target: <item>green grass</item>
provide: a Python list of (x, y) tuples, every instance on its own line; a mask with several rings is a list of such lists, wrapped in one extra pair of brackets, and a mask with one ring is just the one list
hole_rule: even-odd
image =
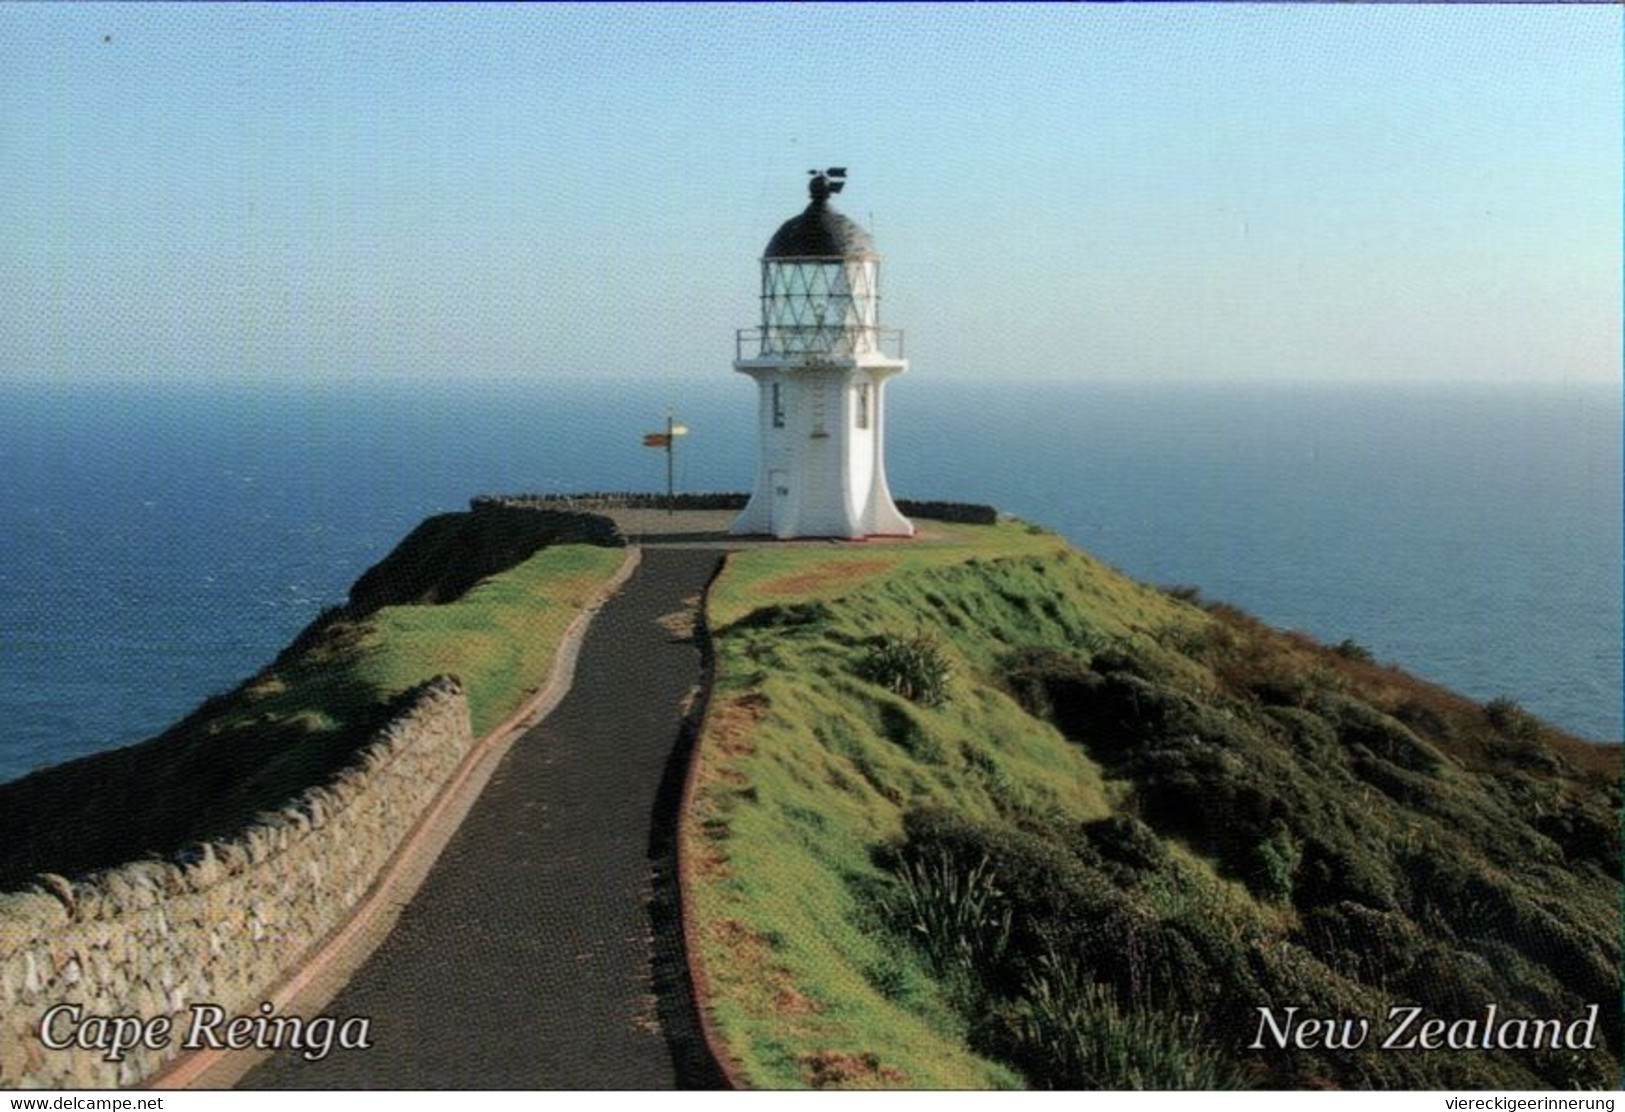
[(354, 720), (361, 708), (377, 706), (434, 675), (448, 673), (460, 677), (468, 694), (475, 733), (482, 734), (509, 716), (542, 683), (566, 627), (595, 590), (624, 560), (623, 550), (580, 545), (543, 548), (519, 564), (480, 583), (452, 602), (385, 606), (358, 618), (336, 613), (292, 655), (286, 656), (245, 687), (243, 698), (223, 724), (303, 720), (313, 732), (337, 729)]
[[(456, 597), (439, 585), (466, 577), (470, 551), (480, 557), (489, 539), (477, 536), (469, 543), (427, 549), (409, 538), (389, 558), (412, 568), (413, 578), (438, 604), (393, 605), (367, 611), (334, 610), (320, 617), (272, 664), (236, 689), (210, 699), (186, 719), (150, 741), (58, 766), (0, 786), (0, 891), (44, 869), (69, 874), (112, 865), (147, 852), (167, 854), (194, 840), (227, 836), (255, 816), (342, 769), (388, 717), (394, 696), (440, 673), (459, 675), (468, 693), (474, 730), (478, 736), (511, 715), (544, 681), (564, 631), (597, 587), (621, 565), (625, 550), (583, 545), (531, 546), (517, 564), (492, 574)], [(444, 515), (437, 538), (473, 515)], [(139, 789), (150, 782), (167, 785), (159, 795)]]
[(908, 541), (875, 540), (859, 545), (799, 545), (754, 549), (730, 559), (727, 575), (713, 585), (708, 602), (708, 617), (715, 626), (726, 625), (766, 604), (787, 604), (845, 596), (852, 582), (874, 582), (928, 569), (952, 566), (981, 555), (985, 557), (1036, 556), (1053, 553), (1065, 547), (1062, 539), (1038, 527), (1017, 522), (992, 526), (972, 526), (931, 521), (920, 523), (921, 535)]
[(460, 676), (467, 691), (476, 735), (484, 733), (512, 714), (545, 678), (565, 629), (596, 589), (620, 565), (625, 555), (623, 550), (580, 545), (545, 548), (520, 565), (477, 586), (455, 602), (434, 606), (388, 606), (374, 612), (363, 625), (353, 671), (354, 681), (386, 697), (442, 672)]
[[(1023, 713), (991, 678), (1015, 644), (1066, 647), (1142, 639), (1171, 622), (1205, 623), (1199, 612), (1144, 588), (1026, 525), (931, 526), (938, 536), (918, 545), (757, 549), (732, 555), (710, 596), (719, 680), (701, 756), (699, 799), (691, 816), (701, 940), (724, 1037), (755, 1084), (947, 1087), (1019, 1085), (1012, 1070), (966, 1051), (964, 1023), (916, 953), (874, 922), (876, 894), (888, 883), (873, 849), (900, 836), (906, 810), (935, 804), (990, 821), (1011, 813), (1049, 814), (1081, 822), (1109, 813), (1109, 792), (1096, 765), (1051, 726)], [(954, 660), (948, 699), (939, 706), (921, 706), (859, 677), (866, 644), (882, 635), (935, 635)]]
[[(1326, 1013), (1380, 1016), (1397, 995), (1464, 1017), (1474, 999), (1577, 1016), (1581, 1002), (1619, 991), (1618, 753), (1496, 714), (1390, 667), (1143, 586), (1029, 525), (937, 526), (919, 542), (762, 548), (731, 554), (707, 601), (717, 670), (687, 826), (696, 926), (720, 1035), (752, 1084), (771, 1087), (1004, 1087), (1029, 1083), (1528, 1087), (1593, 1085), (1617, 1062), (1618, 1022), (1605, 1016), (1609, 1046), (1582, 1057), (1331, 1055), (1277, 1059), (1241, 1053), (1237, 1032), (1253, 1003), (1314, 1004)], [(948, 654), (946, 699), (906, 699), (873, 666), (877, 646), (924, 637)]]
[(400, 693), (440, 673), (454, 674), (464, 682), (476, 736), (507, 718), (542, 682), (565, 629), (594, 591), (624, 560), (623, 550), (580, 545), (545, 547), (514, 567), (481, 581), (456, 600), (437, 604), (390, 605), (356, 616), (340, 610), (320, 621), (272, 666), (244, 686), (215, 722), (216, 732), (258, 724), (301, 723), (313, 734), (345, 729)]

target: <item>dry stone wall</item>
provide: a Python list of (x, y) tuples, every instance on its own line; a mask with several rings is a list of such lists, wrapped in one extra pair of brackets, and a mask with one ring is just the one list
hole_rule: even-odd
[(523, 510), (534, 520), (538, 518), (553, 534), (548, 544), (588, 544), (606, 547), (626, 547), (627, 540), (612, 520), (592, 511), (603, 507), (576, 501), (569, 502), (549, 501), (533, 496), (508, 497), (476, 496), (470, 500), (471, 510), (477, 513), (494, 514)]
[(507, 495), (480, 495), (471, 499), (471, 507), (476, 511), (495, 507), (516, 508), (583, 514), (621, 509), (667, 509), (668, 505), (677, 510), (741, 510), (748, 500), (748, 494), (736, 492), (679, 493), (670, 502), (664, 493), (636, 492), (585, 492), (566, 494), (545, 494), (527, 493)]
[[(309, 950), (342, 924), (473, 745), (467, 698), (458, 680), (442, 675), (405, 696), (401, 710), (349, 768), (328, 784), (308, 790), (228, 841), (199, 845), (178, 859), (139, 861), (76, 880), (44, 875), (30, 891), (0, 895), (0, 1087), (101, 1087), (140, 1084), (181, 1051), (195, 1005), (216, 1004), (229, 1016), (256, 1016), (268, 993)], [(100, 1050), (46, 1048), (40, 1037), (41, 1018), (58, 1004), (80, 1004), (83, 1016), (173, 1017), (174, 1035), (167, 1046), (135, 1048), (113, 1062)], [(62, 1016), (53, 1027), (59, 1039), (73, 1026)]]
[[(525, 508), (575, 512), (581, 514), (619, 509), (665, 509), (669, 505), (676, 510), (742, 510), (750, 497), (744, 492), (709, 492), (678, 494), (669, 502), (664, 494), (643, 492), (590, 492), (571, 494), (480, 495), (470, 501), (475, 510), (497, 508)], [(991, 505), (932, 500), (897, 499), (896, 504), (905, 516), (967, 524), (992, 525), (999, 520), (999, 511)]]

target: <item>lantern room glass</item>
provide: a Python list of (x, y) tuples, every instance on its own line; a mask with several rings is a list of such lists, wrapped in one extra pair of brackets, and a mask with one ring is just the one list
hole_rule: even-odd
[(878, 347), (878, 260), (871, 258), (799, 258), (762, 261), (762, 355), (822, 354), (843, 356), (875, 351)]

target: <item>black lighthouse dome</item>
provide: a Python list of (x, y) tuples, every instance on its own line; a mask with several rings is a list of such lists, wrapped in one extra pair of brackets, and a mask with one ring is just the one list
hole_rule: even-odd
[(828, 202), (830, 195), (839, 191), (844, 184), (844, 169), (838, 172), (833, 170), (815, 174), (809, 182), (810, 202), (802, 213), (785, 222), (772, 237), (764, 253), (765, 259), (818, 258), (873, 258), (876, 254), (872, 238), (859, 224), (833, 209)]

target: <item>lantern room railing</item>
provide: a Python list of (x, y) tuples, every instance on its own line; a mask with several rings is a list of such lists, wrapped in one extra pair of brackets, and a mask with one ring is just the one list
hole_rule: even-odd
[(736, 360), (802, 355), (848, 356), (869, 353), (876, 353), (899, 361), (904, 358), (904, 332), (899, 329), (885, 329), (875, 326), (838, 324), (816, 325), (781, 325), (765, 328), (739, 329), (736, 334)]

